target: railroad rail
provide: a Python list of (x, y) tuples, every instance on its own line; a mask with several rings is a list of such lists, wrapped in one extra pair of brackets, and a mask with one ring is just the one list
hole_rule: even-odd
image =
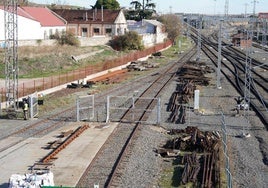
[[(246, 71), (245, 69), (246, 55), (241, 51), (229, 46), (222, 48), (222, 56), (228, 61), (221, 61), (222, 67), (221, 72), (226, 78), (236, 89), (240, 95), (244, 96), (245, 77)], [(263, 123), (266, 129), (268, 130), (268, 118), (267, 107), (268, 109), (267, 98), (268, 89), (267, 81), (267, 77), (260, 74), (256, 70), (252, 70), (252, 78), (251, 82), (255, 84), (250, 89), (251, 94), (250, 99), (250, 106), (255, 112)], [(217, 53), (218, 47), (216, 43), (209, 41), (206, 37), (202, 37), (203, 44), (202, 47), (203, 52), (209, 57), (216, 67), (217, 67), (218, 54)], [(197, 32), (192, 28), (192, 38), (197, 42)], [(260, 66), (262, 63), (254, 59), (253, 58), (252, 63), (256, 66)], [(267, 65), (260, 68), (264, 71), (268, 70), (267, 69)]]
[[(120, 179), (124, 169), (128, 162), (128, 156), (132, 151), (131, 149), (142, 128), (141, 120), (144, 121), (151, 115), (147, 113), (148, 109), (151, 109), (155, 107), (155, 103), (153, 101), (149, 101), (145, 102), (138, 99), (141, 98), (154, 98), (158, 97), (161, 92), (170, 81), (175, 76), (177, 69), (190, 59), (194, 55), (197, 50), (193, 49), (189, 53), (185, 54), (178, 62), (174, 62), (167, 66), (165, 71), (161, 71), (159, 75), (150, 85), (144, 92), (140, 94), (140, 95), (135, 102), (135, 108), (136, 106), (140, 109), (144, 109), (143, 111), (136, 115), (137, 119), (137, 123), (131, 125), (130, 122), (124, 123), (124, 118), (125, 120), (127, 115), (128, 117), (131, 110), (127, 110), (121, 119), (121, 123), (115, 131), (110, 136), (96, 155), (80, 179), (76, 186), (79, 187), (83, 187), (91, 185), (98, 183), (102, 187), (117, 187), (120, 183)], [(105, 164), (101, 161), (109, 161), (109, 165), (107, 162)], [(111, 146), (113, 147), (111, 152)]]

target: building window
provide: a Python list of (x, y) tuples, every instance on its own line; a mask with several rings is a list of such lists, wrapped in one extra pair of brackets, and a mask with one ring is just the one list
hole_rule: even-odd
[(87, 37), (88, 30), (86, 29), (88, 28), (82, 28), (82, 37)]
[(106, 27), (105, 32), (108, 34), (112, 33), (112, 29), (111, 28), (107, 28)]
[(93, 30), (94, 34), (100, 34), (100, 29), (98, 28), (94, 28)]

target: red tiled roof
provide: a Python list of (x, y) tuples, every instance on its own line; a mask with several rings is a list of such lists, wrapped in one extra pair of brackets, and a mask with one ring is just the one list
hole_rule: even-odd
[[(17, 7), (17, 13), (18, 15), (29, 19), (36, 20), (37, 22), (37, 20), (22, 9), (23, 8)], [(0, 6), (0, 9), (4, 10), (4, 6)]]
[(21, 7), (23, 10), (35, 19), (40, 22), (41, 26), (65, 26), (65, 23), (59, 18), (52, 13), (48, 8), (42, 7)]
[[(90, 9), (86, 10), (86, 9), (81, 10), (77, 9), (52, 9), (53, 13), (54, 12), (63, 18), (69, 23), (110, 23), (108, 24), (114, 23), (116, 19), (120, 12), (120, 10), (113, 10), (103, 9), (103, 16), (102, 15), (102, 10), (100, 9)], [(103, 21), (102, 18), (102, 16), (103, 17)]]

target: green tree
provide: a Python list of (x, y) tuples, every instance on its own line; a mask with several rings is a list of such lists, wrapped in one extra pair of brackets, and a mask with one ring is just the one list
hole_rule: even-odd
[(155, 3), (150, 2), (153, 0), (143, 0), (143, 2), (141, 3), (138, 1), (133, 1), (130, 3), (134, 8), (134, 10), (131, 10), (127, 12), (126, 17), (127, 19), (131, 19), (134, 20), (139, 21), (143, 19), (150, 19), (155, 11), (156, 10), (154, 10), (156, 6)]
[(179, 17), (174, 14), (167, 14), (159, 17), (158, 20), (164, 24), (166, 29), (166, 31), (168, 34), (168, 38), (174, 42), (179, 35), (181, 31), (181, 21)]
[(92, 7), (94, 8), (101, 9), (102, 5), (104, 9), (108, 9), (115, 10), (120, 9), (120, 4), (116, 1), (118, 0), (97, 0), (94, 6)]

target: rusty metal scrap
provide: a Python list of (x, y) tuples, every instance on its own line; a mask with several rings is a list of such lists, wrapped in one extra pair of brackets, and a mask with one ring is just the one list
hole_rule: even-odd
[(201, 167), (200, 168), (200, 163), (198, 158), (195, 152), (191, 154), (185, 155), (182, 160), (182, 164), (185, 164), (184, 169), (182, 175), (182, 183), (185, 184), (189, 182), (191, 182), (195, 183), (197, 181), (197, 177)]
[(180, 178), (182, 184), (186, 184), (192, 182), (194, 186), (198, 187), (207, 188), (215, 187), (219, 180), (219, 174), (217, 174), (217, 170), (219, 166), (217, 168), (217, 161), (219, 158), (219, 148), (221, 143), (220, 135), (216, 132), (202, 131), (193, 126), (189, 126), (184, 129), (173, 129), (168, 131), (168, 134), (173, 135), (173, 139), (168, 140), (161, 149), (162, 153), (172, 150), (179, 151), (186, 151), (191, 153), (182, 156), (181, 162), (184, 166), (182, 176), (177, 178)]
[(194, 62), (189, 62), (183, 66), (179, 69), (177, 73), (178, 75), (178, 79), (183, 81), (190, 80), (195, 83), (201, 85), (208, 85), (210, 81), (210, 78), (206, 77), (205, 74), (214, 72), (215, 70), (209, 67), (202, 63)]
[(169, 122), (176, 123), (184, 124), (185, 123), (186, 115), (186, 107), (190, 105), (187, 104), (189, 104), (190, 98), (192, 98), (194, 94), (195, 86), (193, 82), (194, 81), (188, 81), (179, 86), (178, 89), (178, 90), (174, 92), (173, 93), (171, 97), (169, 103), (168, 108), (167, 110), (171, 112), (170, 116), (168, 119)]
[(58, 145), (58, 147), (54, 148), (53, 151), (52, 151), (45, 157), (39, 162), (43, 163), (47, 163), (51, 161), (53, 159), (55, 159), (55, 156), (69, 144), (84, 131), (88, 128), (89, 128), (89, 125), (84, 125), (79, 127), (68, 137), (68, 138)]
[(218, 149), (220, 140), (218, 136), (215, 133), (207, 131), (203, 132), (198, 129), (197, 127), (189, 126), (187, 128), (179, 130), (173, 129), (168, 132), (168, 133), (173, 135), (180, 134), (180, 136), (179, 136), (167, 141), (164, 147), (167, 148), (181, 150), (185, 150), (203, 152), (211, 152), (217, 149)]

